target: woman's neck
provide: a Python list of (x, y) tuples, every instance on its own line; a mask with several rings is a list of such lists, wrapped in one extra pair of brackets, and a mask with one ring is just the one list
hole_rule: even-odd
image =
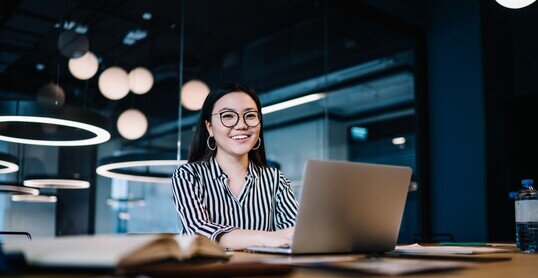
[(248, 158), (248, 154), (243, 155), (238, 157), (225, 154), (226, 153), (218, 152), (216, 153), (215, 158), (217, 162), (221, 168), (229, 177), (231, 176), (244, 175), (247, 170), (249, 161)]

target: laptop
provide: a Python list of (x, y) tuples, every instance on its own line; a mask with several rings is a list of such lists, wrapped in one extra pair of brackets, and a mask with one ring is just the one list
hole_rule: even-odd
[(309, 160), (305, 166), (304, 183), (301, 191), (299, 209), (294, 233), (291, 246), (282, 248), (258, 247), (250, 247), (246, 251), (255, 252), (291, 254), (318, 254), (359, 252), (364, 253), (381, 253), (393, 250), (396, 244), (405, 204), (412, 171), (409, 167), (339, 161)]

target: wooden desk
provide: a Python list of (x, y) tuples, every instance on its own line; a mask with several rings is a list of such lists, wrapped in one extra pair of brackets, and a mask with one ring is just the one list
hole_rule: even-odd
[[(470, 262), (470, 268), (445, 272), (436, 272), (401, 276), (407, 278), (424, 278), (433, 277), (438, 278), (442, 277), (453, 278), (467, 277), (488, 278), (502, 277), (513, 278), (523, 278), (538, 277), (538, 254), (506, 253), (497, 253), (499, 254), (476, 255), (472, 255), (478, 257), (508, 257), (512, 260), (491, 262)], [(354, 272), (347, 272), (330, 270), (302, 268), (294, 268), (292, 273), (282, 276), (290, 278), (302, 278), (311, 277), (315, 278), (322, 277), (354, 277), (358, 276), (365, 277), (381, 277), (379, 276), (367, 275)], [(257, 262), (269, 259), (280, 258), (290, 258), (289, 256), (269, 255), (240, 252), (233, 252), (230, 263), (236, 263)], [(18, 275), (18, 277), (95, 277), (104, 277), (93, 273), (61, 273), (30, 273), (22, 275)], [(359, 258), (364, 258), (364, 255), (355, 255)], [(277, 276), (262, 276), (265, 277), (279, 277)], [(198, 277), (205, 277), (208, 275), (201, 275)], [(343, 257), (349, 255), (339, 255)]]
[[(406, 278), (449, 277), (473, 277), (482, 278), (500, 277), (515, 278), (519, 277), (523, 278), (538, 277), (538, 254), (527, 254), (526, 253), (504, 253), (481, 255), (472, 255), (478, 257), (510, 257), (512, 260), (492, 262), (475, 262), (469, 261), (470, 265), (469, 269), (464, 269), (445, 272), (426, 273), (413, 275), (405, 275)], [(344, 272), (328, 270), (315, 269), (297, 268), (291, 274), (286, 276), (292, 278), (315, 277), (350, 277), (359, 275), (364, 277), (364, 275), (352, 272)], [(271, 255), (253, 254), (241, 252), (235, 252), (232, 257), (231, 262), (238, 262), (253, 261), (275, 257), (275, 255)]]

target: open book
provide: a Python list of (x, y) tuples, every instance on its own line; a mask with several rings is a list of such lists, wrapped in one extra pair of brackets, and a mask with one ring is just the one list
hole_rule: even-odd
[(226, 259), (225, 250), (219, 245), (202, 236), (185, 236), (157, 235), (130, 235), (70, 236), (51, 239), (39, 239), (31, 241), (6, 243), (2, 246), (4, 253), (22, 253), (30, 266), (43, 267), (88, 268), (124, 268), (171, 260), (180, 261), (195, 259)]

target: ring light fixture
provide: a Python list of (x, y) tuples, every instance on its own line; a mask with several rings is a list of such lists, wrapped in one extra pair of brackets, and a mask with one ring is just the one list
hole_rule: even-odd
[(177, 160), (175, 154), (127, 154), (129, 155), (124, 155), (106, 158), (101, 161), (100, 165), (96, 170), (97, 174), (106, 177), (114, 179), (119, 179), (131, 181), (150, 183), (165, 183), (169, 184), (171, 182), (171, 178), (169, 174), (152, 173), (145, 171), (137, 171), (130, 168), (143, 167), (155, 167), (178, 166), (187, 162), (186, 160)]
[(11, 155), (0, 153), (0, 174), (5, 174), (17, 172), (19, 170), (19, 166), (15, 157)]
[(90, 187), (90, 183), (88, 181), (76, 179), (51, 178), (30, 178), (23, 181), (23, 185), (28, 187), (43, 188), (69, 189), (85, 189)]
[[(0, 140), (16, 143), (49, 146), (79, 146), (99, 144), (110, 140), (110, 133), (106, 130), (108, 123), (107, 118), (95, 112), (81, 109), (77, 107), (73, 107), (65, 106), (60, 109), (49, 108), (34, 102), (23, 101), (16, 105), (12, 105), (0, 104), (0, 109), (8, 112), (0, 116)], [(47, 128), (50, 124), (53, 128)]]
[(38, 189), (26, 187), (9, 183), (0, 182), (0, 193), (13, 194), (22, 194), (33, 195), (37, 195), (40, 193)]
[(107, 200), (107, 205), (112, 206), (118, 206), (123, 204), (129, 206), (145, 206), (146, 204), (145, 199), (141, 198), (120, 199), (114, 198), (110, 198), (108, 199)]
[(55, 196), (41, 195), (11, 195), (11, 200), (15, 202), (28, 202), (49, 203), (56, 203), (57, 201), (57, 197)]

